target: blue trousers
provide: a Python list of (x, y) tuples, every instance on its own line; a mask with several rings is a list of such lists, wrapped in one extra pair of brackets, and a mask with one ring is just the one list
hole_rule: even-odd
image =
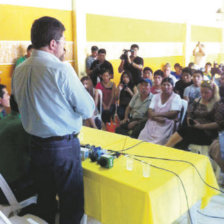
[(31, 166), (38, 193), (37, 210), (37, 215), (39, 216), (51, 224), (55, 224), (55, 216), (57, 211), (56, 194), (59, 198), (59, 202), (60, 224), (78, 224), (83, 216), (84, 210), (83, 181), (83, 176), (80, 155), (80, 144), (78, 138), (72, 135), (67, 135), (60, 139), (53, 139), (51, 138), (45, 139), (33, 136), (31, 138)]

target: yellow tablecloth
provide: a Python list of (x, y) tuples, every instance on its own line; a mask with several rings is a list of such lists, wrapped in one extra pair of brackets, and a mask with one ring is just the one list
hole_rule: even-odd
[[(84, 179), (85, 211), (86, 214), (95, 218), (105, 224), (152, 224), (168, 224), (174, 221), (187, 211), (186, 199), (180, 182), (176, 176), (168, 172), (151, 167), (150, 172), (150, 178), (145, 178), (142, 174), (142, 164), (135, 160), (134, 167), (133, 171), (126, 170), (126, 158), (122, 156), (114, 160), (114, 167), (110, 169), (101, 168), (97, 163), (92, 163), (89, 158), (83, 162)], [(198, 200), (202, 200), (202, 209), (206, 206), (212, 196), (218, 194), (218, 192), (208, 187), (202, 182), (194, 168), (188, 164), (184, 163), (150, 159), (141, 159), (153, 165), (174, 171), (180, 176), (186, 189), (189, 205), (190, 206), (194, 205)], [(197, 167), (201, 175), (207, 183), (217, 188), (218, 186), (209, 159), (204, 156), (149, 143), (144, 142), (129, 150), (126, 153), (191, 161)], [(83, 127), (79, 137), (81, 143), (99, 146), (105, 149), (120, 150), (138, 144), (139, 140), (116, 134)]]

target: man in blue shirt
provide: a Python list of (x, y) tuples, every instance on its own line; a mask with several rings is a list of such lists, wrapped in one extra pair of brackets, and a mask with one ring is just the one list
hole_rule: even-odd
[(24, 63), (17, 67), (14, 73), (12, 83), (12, 92), (18, 105), (21, 116), (21, 120), (24, 128), (31, 136), (31, 164), (38, 192), (38, 215), (49, 223), (55, 223), (55, 215), (57, 207), (55, 198), (57, 193), (59, 200), (60, 224), (73, 224), (80, 223), (84, 211), (83, 188), (83, 181), (80, 154), (80, 145), (77, 136), (80, 131), (82, 124), (82, 120), (92, 117), (95, 108), (93, 99), (84, 88), (73, 69), (69, 64), (61, 62), (60, 59), (64, 53), (65, 38), (64, 37), (64, 25), (56, 19), (51, 17), (43, 17), (34, 21), (31, 30), (31, 39), (34, 49), (32, 55)]

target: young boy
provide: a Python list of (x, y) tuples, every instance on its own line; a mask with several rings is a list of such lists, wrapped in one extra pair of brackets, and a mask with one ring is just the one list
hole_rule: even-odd
[(151, 89), (151, 93), (156, 94), (161, 92), (161, 85), (163, 78), (164, 74), (162, 70), (157, 70), (156, 72), (155, 70), (154, 77), (154, 83)]
[(213, 65), (209, 62), (207, 62), (205, 66), (205, 70), (203, 74), (204, 74), (204, 80), (211, 80), (212, 78), (211, 70), (212, 66)]
[(5, 108), (11, 107), (10, 106), (10, 96), (7, 90), (5, 85), (0, 84), (0, 119), (1, 119), (7, 115), (6, 110), (5, 112)]
[(200, 86), (203, 79), (203, 72), (199, 70), (197, 70), (193, 72), (193, 84), (187, 87), (184, 91), (184, 99), (188, 101), (189, 104), (191, 104), (194, 100), (195, 99), (199, 97), (200, 97)]
[(181, 65), (178, 63), (177, 62), (174, 66), (175, 72), (171, 72), (171, 74), (175, 76), (177, 80), (180, 80), (181, 79), (182, 69)]
[(151, 68), (149, 67), (145, 67), (143, 71), (142, 78), (148, 81), (152, 87), (153, 81), (153, 72)]
[(177, 82), (174, 89), (175, 92), (180, 95), (181, 98), (183, 98), (183, 96), (185, 88), (193, 84), (192, 77), (192, 70), (189, 68), (187, 67), (182, 70), (182, 72), (181, 79), (178, 81)]

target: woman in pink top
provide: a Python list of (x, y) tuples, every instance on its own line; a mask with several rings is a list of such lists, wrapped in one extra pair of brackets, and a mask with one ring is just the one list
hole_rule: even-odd
[(96, 85), (96, 89), (100, 89), (102, 91), (103, 95), (103, 106), (102, 119), (104, 123), (109, 122), (110, 122), (112, 116), (114, 115), (115, 111), (115, 93), (116, 87), (114, 83), (110, 81), (110, 75), (108, 70), (104, 70), (103, 72), (102, 70), (102, 76), (101, 74), (102, 81)]
[(162, 92), (153, 96), (152, 100), (149, 107), (148, 114), (149, 118), (144, 128), (141, 132), (138, 138), (141, 140), (150, 142), (163, 145), (165, 144), (173, 132), (176, 118), (180, 110), (181, 110), (182, 104), (180, 96), (173, 92), (173, 80), (170, 78), (164, 78), (162, 82), (161, 88)]

